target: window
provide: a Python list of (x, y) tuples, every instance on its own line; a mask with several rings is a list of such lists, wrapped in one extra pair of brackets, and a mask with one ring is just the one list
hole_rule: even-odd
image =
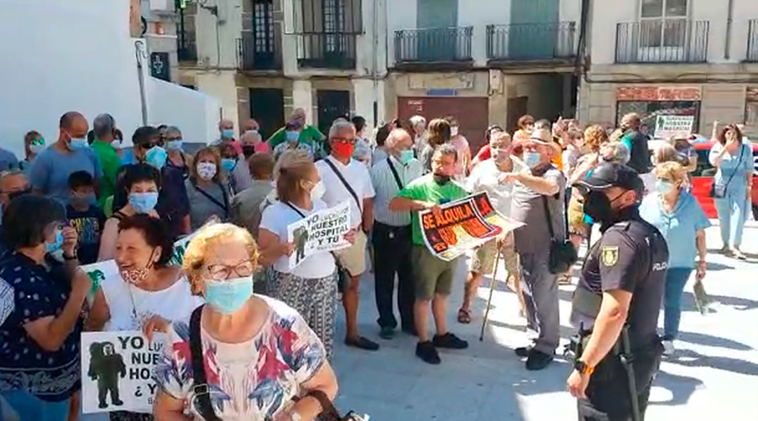
[(688, 27), (687, 12), (688, 0), (642, 0), (640, 12), (640, 47), (685, 47), (687, 40)]
[(345, 32), (345, 7), (344, 0), (323, 0), (323, 22), (324, 32), (327, 34), (325, 47), (327, 52), (341, 52), (344, 48), (340, 38), (341, 34)]
[(252, 28), (254, 36), (254, 51), (257, 53), (272, 53), (274, 50), (274, 36), (273, 13), (273, 7), (272, 0), (255, 0), (253, 4), (253, 23)]

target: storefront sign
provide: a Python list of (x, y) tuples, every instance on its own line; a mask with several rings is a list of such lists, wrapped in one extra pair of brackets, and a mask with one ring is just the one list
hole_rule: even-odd
[(702, 91), (700, 87), (670, 87), (648, 86), (625, 86), (616, 88), (616, 101), (701, 101), (702, 97)]

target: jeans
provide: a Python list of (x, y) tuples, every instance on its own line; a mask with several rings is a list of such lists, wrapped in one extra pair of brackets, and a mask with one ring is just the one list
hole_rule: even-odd
[(719, 220), (721, 237), (724, 246), (739, 247), (741, 242), (745, 224), (747, 220), (750, 207), (745, 189), (735, 189), (731, 190), (727, 189), (725, 198), (715, 198), (714, 202)]
[(22, 421), (30, 420), (39, 421), (66, 421), (69, 413), (69, 399), (58, 402), (45, 401), (23, 390), (14, 390), (2, 392), (2, 396), (13, 410), (17, 413)]
[(690, 268), (669, 268), (666, 275), (665, 281), (664, 300), (664, 340), (674, 340), (678, 336), (681, 317), (681, 306), (684, 287), (687, 283), (693, 270)]

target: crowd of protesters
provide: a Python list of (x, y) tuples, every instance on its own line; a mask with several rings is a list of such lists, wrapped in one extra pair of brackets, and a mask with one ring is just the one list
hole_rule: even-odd
[[(501, 253), (508, 285), (517, 293), (527, 328), (526, 345), (515, 350), (528, 370), (540, 370), (551, 364), (560, 340), (558, 285), (571, 282), (571, 272), (555, 274), (548, 270), (550, 240), (568, 238), (577, 249), (591, 240), (593, 220), (583, 213), (583, 196), (570, 186), (602, 162), (613, 161), (631, 166), (644, 178), (649, 189), (639, 212), (662, 232), (672, 248), (664, 302), (664, 336), (667, 353), (675, 353), (683, 288), (694, 270), (697, 279), (705, 277), (705, 214), (690, 192), (688, 172), (695, 170), (690, 139), (676, 139), (651, 153), (637, 114), (624, 115), (615, 133), (595, 124), (582, 129), (575, 120), (547, 121), (523, 116), (512, 134), (497, 125), (487, 128), (485, 145), (474, 154), (455, 116), (427, 120), (424, 116), (383, 124), (371, 134), (362, 116), (336, 119), (326, 134), (306, 123), (305, 111), (298, 109), (281, 129), (264, 141), (257, 120), (246, 121), (239, 137), (231, 120), (219, 122), (219, 137), (190, 155), (179, 127), (140, 127), (132, 133), (132, 149), (122, 148), (123, 136), (112, 115), (100, 114), (90, 124), (82, 114), (72, 111), (61, 116), (57, 138), (48, 145), (43, 135), (33, 130), (23, 139), (25, 155), (20, 161), (9, 151), (0, 150), (1, 247), (0, 289), (7, 297), (0, 312), (0, 411), (14, 412), (24, 420), (62, 421), (79, 419), (81, 332), (134, 330), (167, 332), (170, 343), (153, 376), (159, 386), (153, 414), (111, 412), (110, 420), (172, 420), (205, 415), (193, 388), (193, 371), (181, 367), (191, 361), (190, 319), (200, 322), (203, 354), (211, 361), (230, 360), (207, 381), (225, 396), (212, 404), (219, 419), (313, 420), (323, 408), (308, 392), (319, 391), (334, 399), (338, 384), (331, 368), (338, 302), (342, 304), (346, 323), (345, 345), (368, 351), (378, 351), (380, 344), (358, 326), (359, 291), (363, 273), (373, 271), (379, 337), (386, 341), (400, 332), (418, 337), (415, 355), (428, 364), (441, 364), (440, 349), (465, 350), (469, 343), (453, 333), (447, 323), (448, 298), (453, 288), (462, 288), (464, 298), (456, 317), (461, 325), (473, 322), (472, 303), (483, 277), (492, 274)], [(443, 261), (430, 252), (423, 241), (418, 212), (485, 191), (500, 214), (525, 225), (472, 251), (466, 279), (455, 279), (457, 261)], [(718, 133), (708, 161), (716, 168), (714, 193), (725, 254), (744, 260), (740, 244), (748, 211), (753, 167), (752, 151), (737, 126), (729, 125)], [(292, 270), (288, 263), (295, 245), (288, 241), (288, 227), (311, 214), (346, 202), (350, 205), (349, 248), (312, 254)], [(112, 260), (120, 273), (94, 286), (80, 266)], [(197, 231), (179, 267), (171, 264), (174, 241)], [(275, 387), (259, 397), (261, 370), (274, 370)], [(261, 355), (282, 363), (255, 367), (250, 378), (236, 374), (255, 364)], [(436, 330), (427, 329), (430, 313)]]

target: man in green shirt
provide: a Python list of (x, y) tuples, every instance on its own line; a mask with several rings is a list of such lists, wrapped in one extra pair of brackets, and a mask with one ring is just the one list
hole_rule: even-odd
[(115, 119), (109, 114), (100, 114), (93, 120), (93, 130), (95, 138), (91, 145), (101, 164), (103, 176), (100, 180), (99, 191), (98, 206), (103, 208), (108, 198), (114, 194), (115, 185), (118, 171), (121, 166), (121, 160), (116, 149), (113, 145), (115, 138)]
[[(306, 121), (305, 111), (301, 108), (296, 108), (292, 114), (289, 122), (302, 127), (298, 138), (299, 142), (307, 145), (318, 155), (320, 155), (319, 151), (323, 151), (323, 141), (327, 138), (316, 128), (305, 123)], [(287, 141), (286, 125), (275, 132), (267, 141), (273, 151), (279, 144)]]
[[(414, 306), (415, 325), (419, 341), (416, 348), (416, 355), (428, 364), (439, 364), (441, 361), (436, 348), (463, 349), (468, 348), (468, 343), (448, 331), (446, 322), (447, 300), (451, 290), (456, 261), (445, 261), (438, 258), (429, 251), (424, 242), (418, 213), (423, 210), (438, 208), (440, 204), (460, 199), (469, 195), (465, 188), (452, 179), (455, 172), (458, 155), (457, 150), (449, 144), (443, 144), (436, 149), (432, 158), (432, 173), (415, 180), (402, 189), (389, 205), (389, 210), (396, 212), (412, 212), (412, 239), (413, 243), (412, 258), (415, 282), (416, 298)], [(427, 327), (430, 303), (436, 326), (436, 335), (431, 339)]]

